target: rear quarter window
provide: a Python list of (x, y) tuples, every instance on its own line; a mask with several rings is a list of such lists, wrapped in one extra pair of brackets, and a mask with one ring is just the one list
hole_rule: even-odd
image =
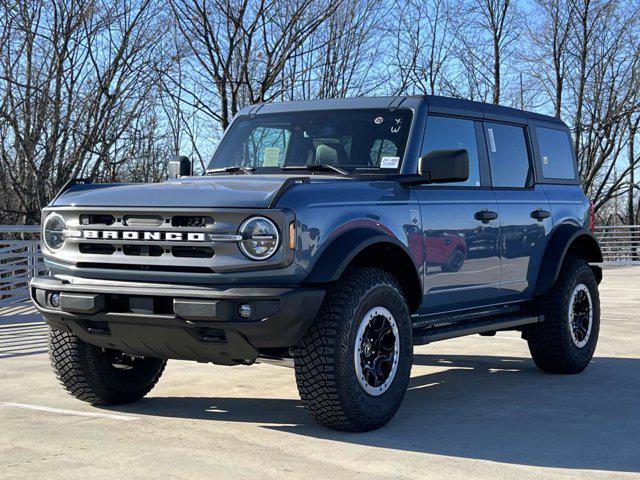
[(565, 131), (541, 127), (537, 127), (536, 132), (538, 139), (542, 172), (544, 177), (550, 179), (575, 180), (576, 176), (574, 160), (572, 149), (568, 133)]

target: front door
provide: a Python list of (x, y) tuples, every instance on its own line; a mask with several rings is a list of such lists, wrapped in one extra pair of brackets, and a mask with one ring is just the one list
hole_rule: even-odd
[(421, 211), (424, 260), (424, 289), (423, 314), (461, 309), (493, 302), (498, 294), (500, 275), (498, 206), (494, 193), (488, 186), (486, 152), (478, 148), (478, 136), (483, 135), (481, 123), (468, 119), (430, 115), (427, 122), (422, 155), (434, 150), (465, 148), (469, 152), (470, 176), (466, 182), (419, 186), (415, 188)]

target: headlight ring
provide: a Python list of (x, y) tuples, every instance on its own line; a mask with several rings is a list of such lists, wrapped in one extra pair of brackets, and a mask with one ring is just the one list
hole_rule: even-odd
[(280, 233), (275, 223), (271, 220), (265, 217), (259, 216), (255, 216), (247, 219), (242, 223), (239, 229), (239, 233), (243, 236), (243, 240), (239, 243), (239, 247), (242, 252), (247, 258), (258, 261), (265, 260), (271, 257), (278, 249), (280, 242)]
[(52, 251), (59, 250), (63, 246), (66, 239), (65, 233), (66, 225), (62, 216), (56, 213), (51, 213), (46, 218), (43, 224), (43, 240), (47, 248)]

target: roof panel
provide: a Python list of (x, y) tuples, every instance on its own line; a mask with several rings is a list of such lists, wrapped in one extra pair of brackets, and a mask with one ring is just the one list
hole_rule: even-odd
[(530, 120), (541, 121), (564, 125), (559, 119), (549, 116), (502, 106), (456, 98), (426, 95), (412, 96), (359, 97), (353, 98), (323, 99), (260, 104), (244, 108), (239, 114), (261, 114), (319, 110), (379, 108), (418, 108), (421, 103), (427, 104), (430, 112), (454, 115), (461, 115), (491, 120), (525, 124)]

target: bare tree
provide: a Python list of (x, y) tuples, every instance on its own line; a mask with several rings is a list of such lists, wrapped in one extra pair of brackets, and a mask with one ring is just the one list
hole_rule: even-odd
[(216, 0), (209, 2), (202, 0), (172, 0), (171, 4), (185, 47), (183, 60), (192, 72), (189, 84), (179, 86), (183, 94), (182, 102), (208, 116), (222, 128), (226, 128), (234, 114), (243, 106), (279, 98), (286, 87), (281, 80), (281, 74), (289, 62), (299, 55), (307, 39), (334, 13), (341, 3), (327, 0)]
[(510, 0), (468, 0), (460, 9), (456, 31), (456, 40), (461, 46), (458, 51), (458, 57), (468, 79), (469, 88), (480, 97), (486, 98), (487, 94), (480, 89), (486, 87), (490, 88), (489, 100), (495, 104), (501, 104), (505, 73), (504, 68), (505, 64), (513, 54), (514, 45), (518, 38), (520, 27), (520, 16), (515, 4)]
[(569, 49), (570, 35), (572, 31), (573, 14), (573, 6), (571, 0), (536, 0), (535, 4), (539, 13), (531, 19), (527, 26), (528, 34), (532, 48), (521, 56), (523, 62), (529, 63), (528, 73), (535, 81), (534, 83), (538, 90), (542, 91), (544, 97), (551, 102), (554, 116), (560, 119), (562, 112), (566, 78), (570, 67)]
[(404, 1), (396, 0), (392, 8), (397, 12), (396, 23), (389, 28), (389, 35), (393, 40), (390, 64), (392, 68), (390, 76), (396, 94), (417, 93), (434, 94), (448, 90), (447, 85), (451, 85), (452, 80), (446, 76), (452, 72), (446, 69), (452, 57), (453, 41), (452, 23), (453, 7), (449, 0), (412, 0)]
[(127, 161), (113, 155), (118, 143), (130, 133), (130, 129), (154, 90), (154, 80), (150, 66), (163, 61), (156, 48), (161, 27), (153, 28), (150, 1), (119, 0), (114, 2), (88, 0), (68, 3), (63, 0), (45, 1), (18, 1), (2, 0), (1, 30), (4, 39), (0, 47), (0, 162), (3, 193), (12, 200), (3, 203), (3, 211), (18, 221), (38, 221), (40, 209), (68, 179), (81, 175), (94, 179), (113, 169), (115, 163)]

